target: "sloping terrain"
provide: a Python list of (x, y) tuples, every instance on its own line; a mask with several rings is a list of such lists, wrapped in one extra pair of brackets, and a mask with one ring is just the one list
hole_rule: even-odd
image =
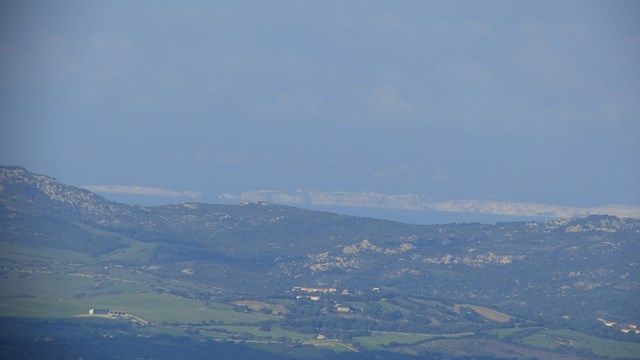
[[(423, 295), (501, 306), (506, 309), (574, 318), (599, 312), (640, 321), (634, 306), (639, 298), (640, 280), (637, 257), (640, 252), (640, 221), (603, 216), (535, 223), (457, 224), (438, 226), (415, 226), (380, 220), (344, 216), (264, 203), (233, 205), (215, 205), (191, 203), (153, 207), (132, 206), (111, 202), (94, 194), (18, 168), (4, 167), (0, 176), (2, 240), (15, 245), (49, 247), (76, 251), (106, 259), (111, 263), (143, 268), (153, 266), (166, 276), (182, 276), (181, 269), (191, 268), (189, 277), (195, 281), (232, 289), (237, 285), (252, 284), (254, 289), (284, 290), (296, 285), (319, 284), (330, 286), (371, 288), (380, 286)], [(127, 239), (150, 244), (148, 257), (127, 256), (137, 248)], [(232, 268), (243, 276), (241, 284), (231, 273)], [(225, 277), (211, 276), (221, 271), (230, 275)], [(550, 300), (556, 305), (551, 310), (545, 306)], [(579, 300), (582, 305), (579, 310), (572, 304)]]
[[(638, 256), (640, 252), (640, 220), (601, 216), (540, 222), (419, 226), (381, 220), (345, 216), (259, 202), (230, 205), (190, 203), (151, 207), (121, 204), (18, 167), (0, 167), (0, 260), (5, 272), (5, 282), (15, 288), (27, 283), (53, 287), (50, 295), (32, 295), (27, 288), (17, 292), (1, 289), (7, 304), (26, 304), (71, 294), (68, 304), (82, 305), (106, 296), (152, 292), (200, 301), (223, 297), (269, 298), (290, 297), (294, 286), (346, 289), (353, 298), (331, 298), (325, 301), (346, 303), (358, 324), (378, 331), (390, 321), (400, 321), (399, 331), (435, 331), (438, 326), (464, 333), (466, 327), (484, 331), (492, 326), (546, 326), (574, 329), (634, 341), (633, 334), (621, 334), (618, 328), (603, 326), (603, 320), (623, 324), (639, 324), (640, 278)], [(303, 317), (304, 311), (324, 311), (319, 306), (306, 308), (289, 326), (294, 330), (301, 326), (321, 332), (325, 325)], [(430, 298), (439, 303), (437, 311), (419, 302)], [(55, 287), (56, 279), (70, 287), (68, 293)], [(381, 302), (381, 294), (393, 302)], [(444, 345), (458, 340), (441, 340)], [(435, 341), (422, 348), (435, 347)], [(128, 295), (132, 300), (143, 295)]]

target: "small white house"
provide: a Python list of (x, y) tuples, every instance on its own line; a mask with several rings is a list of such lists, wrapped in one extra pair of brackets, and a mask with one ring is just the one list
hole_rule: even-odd
[(108, 315), (110, 311), (107, 309), (90, 309), (89, 312), (90, 315)]

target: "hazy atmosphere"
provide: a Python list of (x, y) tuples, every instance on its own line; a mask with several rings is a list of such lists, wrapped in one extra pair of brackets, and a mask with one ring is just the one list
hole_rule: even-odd
[(546, 204), (582, 209), (624, 204), (634, 217), (640, 204), (640, 69), (640, 3), (633, 1), (489, 2), (363, 1), (182, 1), (178, 2), (60, 1), (55, 2), (3, 1), (0, 7), (0, 164), (18, 165), (94, 191), (109, 198), (147, 204), (193, 201), (213, 203), (263, 199), (303, 206), (311, 204), (312, 194), (361, 194), (360, 204), (339, 199), (327, 205), (376, 206), (398, 195), (405, 195), (403, 209), (433, 208), (432, 204), (465, 207), (512, 202), (531, 207)]
[(498, 1), (352, 0), (328, 1), (0, 0), (0, 359), (38, 359), (430, 360), (640, 360), (640, 13), (640, 1)]

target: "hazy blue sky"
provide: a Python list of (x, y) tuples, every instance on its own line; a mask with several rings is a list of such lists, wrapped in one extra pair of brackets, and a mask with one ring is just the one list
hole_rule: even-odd
[(196, 201), (217, 202), (219, 194), (263, 189), (337, 191), (366, 191), (422, 194), (435, 200), (464, 199), (507, 200), (581, 206), (640, 203), (640, 2), (632, 1), (150, 1), (5, 1), (0, 2), (0, 164), (19, 165), (72, 184), (130, 185), (203, 193)]

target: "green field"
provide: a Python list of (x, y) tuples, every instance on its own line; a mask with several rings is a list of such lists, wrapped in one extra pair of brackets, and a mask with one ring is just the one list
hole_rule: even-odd
[(287, 312), (286, 307), (282, 304), (272, 304), (260, 301), (244, 300), (240, 300), (238, 301), (234, 301), (233, 304), (241, 306), (245, 306), (249, 307), (252, 311), (259, 311), (265, 309), (269, 310), (274, 314), (283, 314)]
[(4, 273), (0, 279), (0, 298), (11, 297), (36, 297), (45, 299), (68, 300), (74, 299), (76, 294), (93, 288), (95, 284), (93, 277), (86, 277), (66, 275), (57, 273), (47, 272), (9, 271), (11, 272)]
[[(68, 318), (87, 313), (90, 308), (102, 308), (122, 310), (152, 323), (165, 326), (145, 328), (144, 332), (170, 334), (174, 336), (183, 335), (187, 329), (199, 329), (199, 336), (224, 340), (245, 334), (255, 336), (257, 341), (276, 341), (285, 338), (319, 346), (336, 347), (332, 340), (316, 341), (317, 333), (306, 334), (285, 330), (276, 325), (271, 326), (271, 330), (261, 330), (258, 324), (265, 320), (279, 320), (283, 317), (264, 314), (256, 310), (265, 308), (283, 310), (288, 300), (274, 301), (255, 301), (239, 300), (229, 304), (211, 301), (207, 302), (150, 291), (130, 280), (142, 275), (115, 268), (109, 270), (109, 276), (53, 273), (45, 271), (7, 271), (0, 276), (0, 316), (34, 318)], [(492, 330), (487, 333), (514, 345), (519, 344), (544, 350), (583, 354), (592, 353), (601, 357), (640, 359), (640, 344), (599, 338), (574, 331), (537, 328), (526, 328), (520, 329), (506, 328)], [(433, 339), (436, 335), (373, 331), (371, 336), (354, 337), (352, 342), (358, 342), (364, 350), (378, 351), (395, 348), (400, 344), (420, 346), (420, 342)], [(384, 311), (394, 311), (409, 312), (404, 301), (399, 302), (400, 306), (384, 301), (378, 301)], [(249, 306), (254, 312), (239, 312), (234, 309), (234, 305)], [(428, 303), (423, 311), (436, 311), (436, 304)], [(349, 344), (343, 344), (342, 350), (349, 350)], [(229, 334), (221, 333), (215, 329), (225, 329)], [(351, 306), (366, 304), (354, 301)], [(351, 317), (365, 317), (361, 313)], [(467, 336), (461, 333), (455, 336)]]
[(0, 243), (0, 259), (4, 259), (24, 263), (40, 259), (50, 261), (54, 259), (66, 262), (73, 262), (87, 264), (93, 264), (97, 262), (96, 259), (81, 253), (73, 251), (56, 249), (50, 248), (24, 247), (4, 242)]
[[(141, 328), (141, 332), (152, 334), (186, 335), (201, 340), (205, 338), (238, 341), (248, 337), (256, 344), (288, 340), (345, 351), (355, 351), (348, 343), (335, 340), (315, 340), (322, 330), (318, 328), (316, 333), (299, 333), (280, 328), (279, 323), (289, 311), (299, 305), (294, 299), (276, 298), (265, 300), (237, 300), (226, 298), (195, 301), (196, 295), (205, 288), (178, 278), (168, 280), (151, 273), (143, 273), (142, 268), (108, 264), (97, 266), (98, 259), (71, 251), (32, 248), (1, 244), (0, 257), (6, 264), (22, 263), (20, 268), (8, 264), (0, 275), (0, 316), (51, 319), (70, 319), (78, 315), (86, 315), (91, 308), (123, 310), (134, 316), (160, 326)], [(506, 329), (491, 329), (490, 322), (504, 322), (510, 319), (509, 315), (490, 309), (470, 304), (458, 305), (457, 310), (468, 307), (489, 321), (473, 323), (449, 310), (451, 306), (437, 301), (399, 296), (388, 300), (352, 301), (345, 297), (336, 300), (356, 310), (349, 314), (327, 314), (342, 320), (364, 321), (381, 314), (400, 314), (404, 318), (414, 315), (412, 321), (431, 320), (427, 333), (440, 331), (448, 326), (451, 331), (450, 336), (373, 331), (371, 336), (355, 336), (351, 342), (358, 343), (365, 350), (413, 351), (436, 341), (424, 341), (436, 338), (470, 336), (466, 329), (470, 326), (490, 324), (482, 330), (494, 337), (492, 341), (508, 346), (580, 354), (594, 354), (602, 357), (640, 359), (640, 344), (604, 339), (569, 330), (551, 330), (542, 328)], [(154, 246), (122, 237), (131, 247), (109, 254), (109, 260), (134, 260), (151, 254)], [(260, 321), (273, 320), (270, 330), (260, 329)], [(248, 307), (247, 312), (235, 311), (234, 306)], [(358, 309), (377, 308), (371, 315)], [(91, 318), (86, 321), (115, 321), (105, 319)], [(266, 309), (281, 316), (263, 314)], [(175, 294), (186, 293), (183, 297), (164, 292), (171, 292)]]
[(64, 274), (45, 271), (10, 271), (3, 274), (0, 278), (0, 298), (35, 298), (71, 301), (85, 297), (136, 292), (140, 290), (140, 286), (129, 280), (124, 280), (98, 275), (92, 275), (77, 273)]
[(100, 308), (124, 310), (147, 321), (158, 324), (163, 322), (174, 323), (200, 323), (204, 321), (222, 321), (226, 323), (257, 323), (263, 320), (274, 319), (275, 317), (259, 313), (241, 313), (234, 311), (232, 307), (224, 304), (210, 303), (208, 307), (201, 302), (165, 294), (147, 293), (136, 293), (94, 297), (68, 301), (66, 300), (35, 298), (0, 298), (0, 316), (38, 318), (66, 318), (87, 313), (90, 308)]
[[(213, 320), (228, 323), (257, 323), (263, 320), (278, 318), (260, 313), (243, 313), (234, 311), (232, 306), (213, 302), (207, 306), (204, 302), (161, 293), (151, 292), (129, 280), (109, 277), (77, 274), (65, 274), (49, 272), (7, 271), (0, 278), (0, 316), (20, 317), (67, 318), (75, 315), (86, 314), (90, 308), (102, 308), (123, 310), (154, 323), (168, 322), (173, 323), (198, 323)], [(144, 275), (130, 274), (121, 269), (114, 269), (113, 274), (133, 278)]]
[(88, 310), (78, 305), (70, 302), (51, 299), (29, 298), (0, 298), (0, 316), (7, 317), (43, 318), (68, 318), (74, 315), (82, 313), (87, 313)]
[(294, 340), (306, 341), (315, 339), (317, 335), (315, 334), (303, 334), (281, 329), (277, 327), (273, 327), (271, 331), (263, 331), (255, 326), (246, 326), (224, 325), (217, 325), (213, 326), (204, 327), (204, 330), (209, 329), (223, 329), (236, 334), (248, 333), (257, 337), (266, 338), (279, 339), (277, 338), (287, 337)]
[(135, 293), (98, 297), (79, 300), (74, 303), (83, 305), (86, 309), (93, 308), (100, 308), (121, 309), (154, 323), (160, 323), (164, 321), (171, 323), (199, 323), (212, 320), (228, 323), (256, 323), (263, 320), (273, 319), (275, 317), (259, 313), (242, 313), (234, 311), (232, 307), (226, 304), (212, 303), (207, 306), (202, 302), (166, 294), (150, 293)]
[(640, 343), (634, 343), (605, 339), (584, 334), (579, 332), (568, 330), (552, 330), (547, 329), (534, 333), (522, 339), (522, 343), (528, 345), (552, 350), (556, 350), (564, 347), (568, 347), (590, 351), (599, 356), (614, 358), (625, 358), (640, 359)]
[(389, 333), (379, 332), (373, 332), (371, 336), (354, 337), (354, 341), (361, 343), (362, 347), (369, 350), (384, 350), (383, 346), (391, 343), (404, 344), (413, 344), (433, 337), (428, 335), (410, 334)]

